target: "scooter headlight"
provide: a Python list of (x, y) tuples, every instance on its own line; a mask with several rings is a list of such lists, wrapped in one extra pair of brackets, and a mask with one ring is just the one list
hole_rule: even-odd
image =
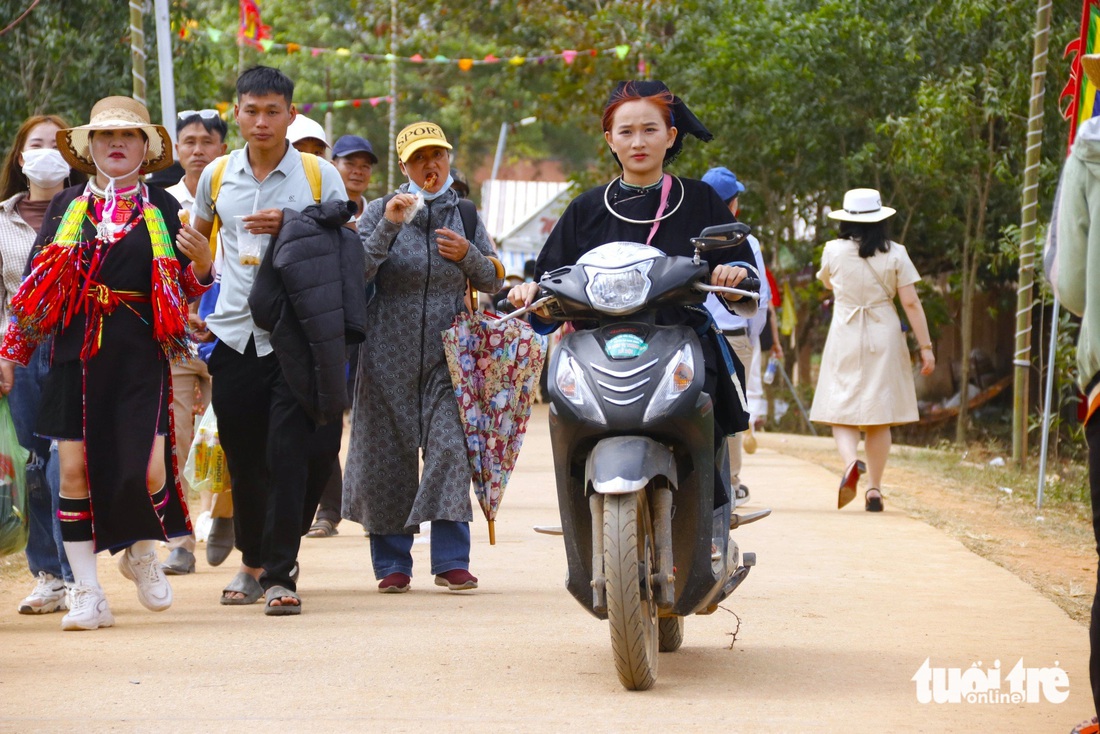
[(694, 380), (695, 368), (693, 349), (690, 345), (686, 345), (677, 352), (665, 367), (663, 376), (654, 393), (643, 417), (643, 423), (658, 419), (668, 413), (679, 396), (689, 389)]
[(615, 315), (630, 313), (644, 304), (651, 286), (648, 273), (653, 263), (652, 259), (632, 264), (627, 267), (616, 269), (584, 268), (589, 279), (586, 288), (586, 293), (592, 305), (602, 312)]
[(563, 398), (573, 405), (580, 416), (587, 420), (606, 425), (606, 419), (598, 404), (595, 396), (588, 384), (579, 363), (568, 353), (563, 353), (557, 362), (555, 381), (556, 388)]

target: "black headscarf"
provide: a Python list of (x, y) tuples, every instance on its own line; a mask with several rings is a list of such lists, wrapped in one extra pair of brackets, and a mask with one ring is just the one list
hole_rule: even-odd
[[(665, 152), (664, 164), (671, 162), (681, 151), (685, 135), (692, 135), (707, 143), (714, 137), (680, 98), (672, 94), (672, 125), (678, 130), (674, 144)], [(606, 104), (605, 109), (615, 102), (628, 95), (632, 96), (636, 94), (643, 98), (656, 96), (662, 93), (672, 93), (662, 81), (620, 81), (611, 94)], [(617, 163), (623, 167), (614, 151), (612, 154)]]

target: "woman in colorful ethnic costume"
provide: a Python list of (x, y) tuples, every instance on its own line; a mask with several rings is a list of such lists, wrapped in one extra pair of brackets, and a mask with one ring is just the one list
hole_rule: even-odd
[[(673, 176), (664, 170), (680, 151), (687, 134), (708, 142), (713, 136), (678, 97), (673, 96), (665, 84), (658, 81), (631, 81), (619, 83), (607, 102), (602, 119), (604, 139), (622, 172), (613, 180), (582, 193), (570, 203), (543, 246), (536, 263), (535, 282), (518, 285), (509, 292), (509, 301), (517, 307), (528, 305), (538, 296), (538, 281), (544, 273), (576, 263), (581, 255), (603, 244), (618, 241), (646, 243), (670, 255), (691, 257), (695, 250), (689, 240), (707, 227), (736, 221), (712, 187), (701, 181)], [(665, 308), (658, 316), (658, 324), (693, 326), (699, 333), (706, 371), (704, 388), (714, 399), (716, 454), (728, 434), (747, 429), (749, 415), (733, 384), (734, 379), (744, 380), (734, 372), (737, 357), (728, 352), (705, 307)], [(710, 284), (735, 288), (750, 272), (748, 264), (755, 261), (748, 243), (732, 248), (713, 251), (702, 256), (711, 266)], [(715, 472), (714, 507), (728, 514), (729, 490)], [(726, 301), (727, 307), (749, 317), (756, 312), (755, 300)], [(540, 319), (538, 310), (528, 317), (536, 332), (549, 333), (559, 325)]]
[(90, 124), (57, 132), (58, 149), (73, 168), (94, 175), (87, 185), (67, 188), (53, 198), (32, 251), (27, 275), (12, 301), (12, 319), (0, 348), (0, 394), (11, 389), (15, 364), (25, 364), (38, 344), (54, 336), (36, 431), (42, 437), (58, 441), (61, 476), (60, 518), (64, 546), (74, 573), (69, 612), (61, 621), (64, 631), (112, 626), (114, 620), (97, 578), (95, 552), (120, 552), (119, 571), (136, 584), (139, 601), (153, 612), (169, 608), (173, 593), (156, 559), (155, 542), (190, 532), (190, 521), (177, 477), (177, 463), (166, 436), (172, 435), (170, 363), (188, 357), (187, 300), (202, 294), (212, 282), (210, 249), (176, 244), (179, 204), (167, 194), (141, 184), (140, 175), (166, 167), (172, 163), (171, 141), (164, 127), (152, 124), (145, 106), (127, 97), (107, 97), (92, 107)]

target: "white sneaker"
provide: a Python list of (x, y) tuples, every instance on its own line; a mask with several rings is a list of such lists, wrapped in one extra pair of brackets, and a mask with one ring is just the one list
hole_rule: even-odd
[(151, 611), (163, 611), (171, 606), (173, 599), (172, 589), (159, 563), (155, 552), (147, 553), (138, 558), (132, 557), (132, 547), (120, 554), (119, 569), (123, 576), (136, 584), (139, 602)]
[(21, 614), (42, 614), (68, 610), (67, 589), (63, 581), (45, 572), (39, 572), (36, 586), (29, 596), (20, 603), (17, 611)]
[(62, 630), (68, 631), (79, 630), (93, 630), (103, 627), (111, 627), (115, 622), (103, 592), (100, 587), (85, 582), (76, 584), (70, 588), (70, 610), (62, 619)]

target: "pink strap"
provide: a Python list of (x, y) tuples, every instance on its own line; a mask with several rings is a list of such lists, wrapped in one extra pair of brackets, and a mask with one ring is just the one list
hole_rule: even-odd
[(671, 175), (666, 173), (663, 175), (662, 184), (661, 197), (654, 221), (646, 241), (646, 245), (650, 244), (658, 229), (661, 222), (661, 218), (667, 206), (671, 189)]

